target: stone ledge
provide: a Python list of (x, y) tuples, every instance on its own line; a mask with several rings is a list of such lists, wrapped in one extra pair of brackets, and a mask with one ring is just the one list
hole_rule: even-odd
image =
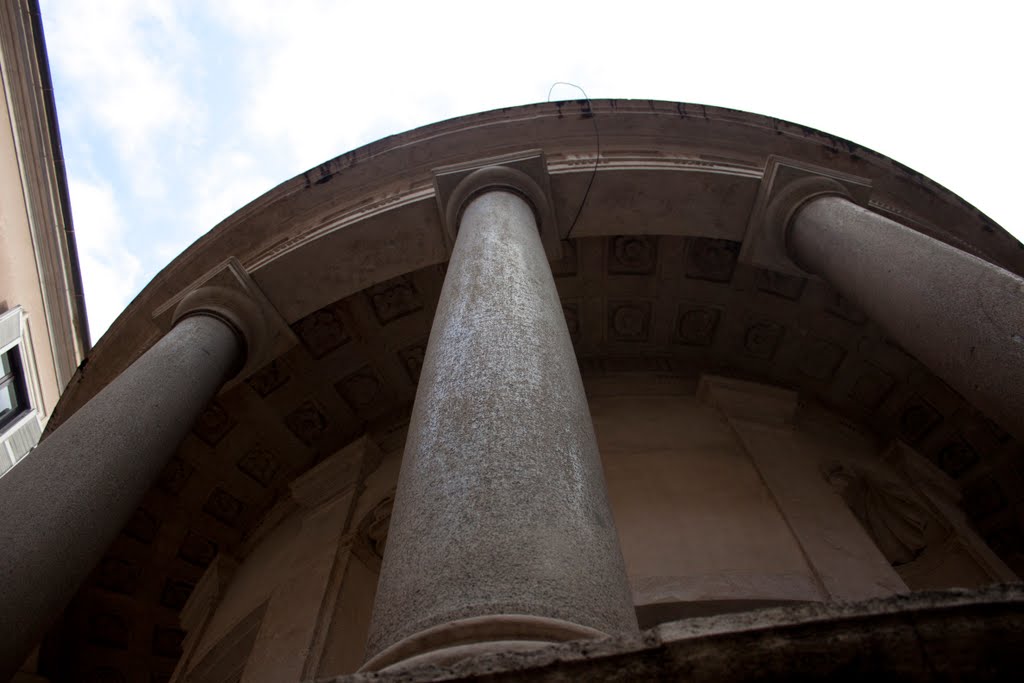
[(922, 681), (940, 679), (1002, 680), (1014, 676), (1024, 661), (1024, 584), (1007, 584), (982, 589), (919, 593), (853, 603), (821, 603), (665, 623), (631, 638), (615, 638), (559, 644), (535, 651), (481, 656), (447, 667), (425, 667), (385, 673), (359, 674), (319, 680), (324, 683), (402, 682), (485, 680), (491, 681), (660, 680), (714, 681), (819, 679), (850, 680), (881, 674), (888, 680)]

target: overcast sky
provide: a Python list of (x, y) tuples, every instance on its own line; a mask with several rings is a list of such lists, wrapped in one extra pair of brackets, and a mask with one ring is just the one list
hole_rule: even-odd
[[(1018, 3), (978, 1), (712, 2), (561, 2), (416, 2), (297, 0), (41, 0), (92, 334), (95, 341), (146, 283), (177, 254), (227, 215), (277, 184), (339, 154), (382, 137), (447, 118), (505, 106), (544, 101), (553, 81), (568, 81), (582, 85), (591, 98), (648, 98), (709, 104), (763, 113), (827, 131), (886, 154), (952, 189), (1021, 239), (1024, 235), (1021, 182), (1024, 47)], [(552, 99), (580, 98), (576, 90), (560, 85)]]

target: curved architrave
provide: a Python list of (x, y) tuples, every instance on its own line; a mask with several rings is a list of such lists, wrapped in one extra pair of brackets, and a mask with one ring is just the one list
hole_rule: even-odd
[[(560, 222), (578, 209), (590, 174), (597, 168), (596, 180), (574, 237), (619, 234), (669, 234), (741, 240), (766, 162), (772, 154), (871, 179), (873, 203), (908, 224), (959, 246), (974, 245), (1005, 268), (1024, 273), (1024, 254), (1016, 240), (971, 206), (932, 181), (875, 152), (811, 128), (745, 112), (682, 103), (608, 100), (576, 103), (563, 102), (528, 105), (457, 118), (387, 138), (345, 154), (276, 187), (219, 224), (163, 270), (118, 319), (92, 352), (90, 375), (77, 374), (51, 420), (58, 425), (159, 337), (148, 316), (154, 304), (183, 289), (229, 255), (236, 256), (289, 323), (331, 302), (381, 281), (446, 260), (443, 230), (434, 199), (432, 169), (522, 149), (523, 139), (544, 151), (551, 179), (554, 209)], [(596, 160), (590, 112), (601, 119), (602, 157)], [(623, 213), (621, 198), (629, 198), (638, 211)], [(656, 177), (666, 181), (659, 192), (653, 190)], [(609, 214), (608, 205), (621, 207)]]

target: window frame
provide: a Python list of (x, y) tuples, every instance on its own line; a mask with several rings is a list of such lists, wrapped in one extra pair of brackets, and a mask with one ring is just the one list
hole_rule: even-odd
[(21, 357), (21, 345), (17, 342), (0, 352), (0, 356), (7, 359), (10, 370), (5, 373), (0, 368), (0, 390), (8, 389), (13, 383), (13, 393), (15, 401), (11, 409), (4, 413), (0, 413), (0, 432), (4, 431), (11, 425), (19, 421), (24, 415), (32, 410), (32, 405), (28, 389), (27, 379), (25, 375), (25, 367)]

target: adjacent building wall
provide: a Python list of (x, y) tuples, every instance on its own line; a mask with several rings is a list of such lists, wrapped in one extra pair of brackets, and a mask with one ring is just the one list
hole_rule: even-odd
[(0, 476), (33, 447), (68, 381), (84, 356), (89, 344), (75, 248), (70, 226), (65, 179), (37, 3), (33, 0), (21, 0), (0, 4), (0, 79), (4, 106), (0, 107), (0, 353), (17, 348), (20, 355), (30, 409), (0, 430)]

